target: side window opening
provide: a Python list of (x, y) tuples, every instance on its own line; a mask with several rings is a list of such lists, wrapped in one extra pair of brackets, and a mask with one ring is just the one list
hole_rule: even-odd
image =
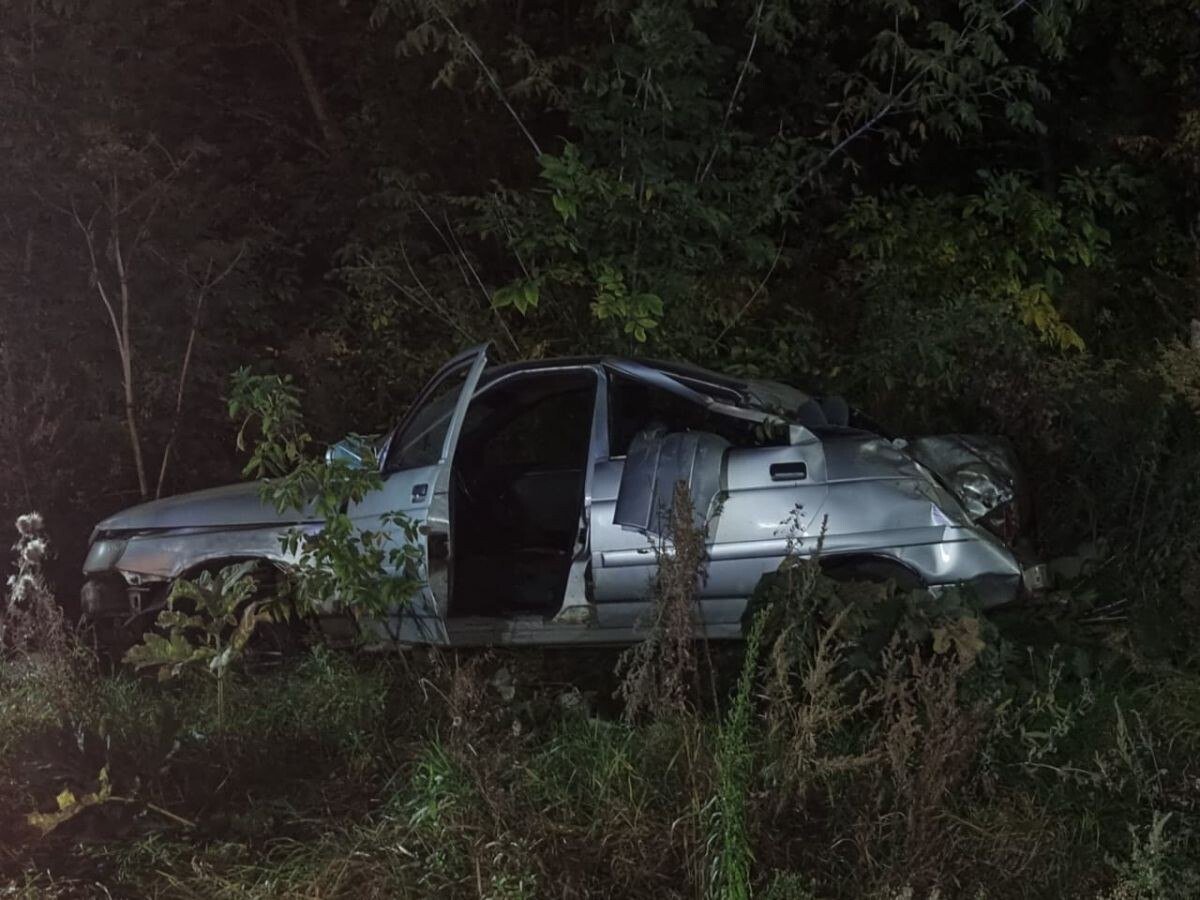
[(610, 433), (610, 457), (626, 456), (636, 436), (648, 428), (660, 428), (668, 433), (701, 432), (717, 435), (735, 447), (769, 446), (786, 441), (786, 433), (782, 439), (776, 430), (761, 427), (758, 423), (722, 414), (663, 389), (614, 372), (610, 377), (609, 397)]
[(468, 409), (459, 446), (464, 457), (478, 450), (477, 445), (486, 443), (486, 454), (481, 454), (482, 465), (488, 468), (518, 467), (579, 468), (585, 461), (590, 440), (592, 407), (594, 402), (595, 380), (591, 373), (571, 373), (527, 376), (514, 379), (477, 397)]
[(422, 402), (420, 406), (393, 439), (385, 467), (388, 472), (434, 465), (439, 462), (453, 415), (464, 384), (471, 367), (467, 363), (447, 375)]

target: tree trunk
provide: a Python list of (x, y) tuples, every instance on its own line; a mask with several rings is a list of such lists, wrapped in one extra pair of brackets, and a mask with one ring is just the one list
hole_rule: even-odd
[(202, 290), (197, 299), (186, 346), (182, 361), (175, 406), (170, 433), (164, 446), (155, 493), (155, 499), (161, 498), (171, 455), (181, 421), (184, 395), (190, 362), (199, 325), (200, 316), (205, 294)]
[(149, 499), (149, 489), (143, 457), (136, 413), (136, 407), (131, 368), (129, 357), (125, 354), (123, 362), (124, 400), (127, 427), (134, 458), (140, 495), (143, 500)]
[(128, 277), (122, 252), (120, 235), (117, 217), (120, 209), (117, 182), (114, 176), (112, 191), (112, 235), (114, 259), (119, 281), (121, 312), (120, 320), (121, 328), (119, 352), (121, 356), (126, 423), (133, 454), (141, 499), (149, 499), (149, 487), (138, 426), (132, 367), (132, 346), (130, 330), (130, 294)]
[(287, 0), (287, 24), (284, 41), (285, 47), (301, 81), (304, 91), (327, 146), (332, 151), (337, 151), (344, 147), (346, 140), (338, 124), (329, 111), (323, 92), (317, 82), (300, 38), (299, 17), (297, 0)]

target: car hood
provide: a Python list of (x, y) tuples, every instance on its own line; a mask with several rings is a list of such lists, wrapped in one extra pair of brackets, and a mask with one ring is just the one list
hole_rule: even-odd
[(261, 482), (248, 482), (213, 488), (141, 504), (113, 515), (97, 525), (96, 532), (165, 530), (182, 528), (241, 527), (284, 525), (313, 520), (312, 509), (279, 511), (260, 497)]

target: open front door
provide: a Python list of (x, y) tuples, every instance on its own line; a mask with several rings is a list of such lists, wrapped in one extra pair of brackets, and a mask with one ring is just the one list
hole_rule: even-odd
[(419, 545), (422, 552), (424, 584), (405, 609), (391, 611), (386, 621), (379, 621), (380, 637), (396, 640), (440, 644), (448, 643), (444, 619), (448, 601), (448, 564), (450, 548), (449, 493), (452, 460), (466, 412), (485, 366), (489, 343), (468, 350), (453, 358), (429, 381), (389, 440), (382, 456), (383, 487), (350, 508), (351, 519), (363, 530), (387, 530), (397, 543), (405, 540), (402, 530), (380, 522), (383, 516), (400, 512), (417, 524)]

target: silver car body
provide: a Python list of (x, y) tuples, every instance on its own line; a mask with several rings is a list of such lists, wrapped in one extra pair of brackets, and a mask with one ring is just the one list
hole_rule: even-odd
[[(823, 561), (883, 561), (928, 586), (967, 585), (988, 605), (1012, 600), (1021, 588), (1023, 568), (1000, 540), (978, 524), (948, 483), (903, 449), (905, 443), (844, 425), (806, 424), (791, 412), (811, 399), (786, 385), (734, 379), (687, 367), (612, 358), (550, 360), (488, 368), (486, 345), (454, 357), (432, 380), (382, 447), (385, 483), (350, 511), (362, 528), (378, 529), (383, 515), (400, 511), (418, 524), (426, 568), (423, 588), (406, 608), (368, 626), (379, 639), (440, 645), (620, 643), (636, 640), (648, 616), (659, 554), (671, 552), (662, 534), (662, 513), (678, 480), (687, 483), (707, 540), (706, 572), (698, 586), (698, 628), (710, 638), (740, 638), (742, 614), (758, 582), (790, 552), (820, 553)], [(309, 511), (281, 514), (260, 500), (257, 484), (242, 484), (151, 502), (114, 515), (97, 526), (85, 565), (84, 614), (127, 618), (154, 609), (172, 580), (231, 561), (257, 557), (285, 568), (297, 562), (284, 552), (281, 538), (288, 530), (321, 528)], [(509, 573), (496, 579), (521, 594), (521, 566), (504, 562), (523, 548), (491, 556), (468, 519), (481, 521), (503, 545), (503, 512), (472, 513), (495, 507), (495, 497), (480, 497), (455, 480), (468, 465), (465, 448), (455, 458), (465, 422), (483, 421), (490, 401), (499, 405), (491, 441), (508, 413), (497, 397), (532, 396), (549, 384), (566, 384), (591, 407), (576, 425), (587, 458), (568, 475), (529, 467), (512, 482), (518, 493), (541, 498), (522, 520), (531, 535), (541, 520), (558, 520), (557, 549), (543, 551), (547, 574), (534, 602), (490, 608), (485, 568)], [(626, 447), (615, 446), (614, 384), (678, 404), (733, 434), (773, 428), (777, 438), (760, 447), (699, 429), (674, 429), (647, 421)], [(487, 466), (487, 442), (478, 443), (473, 456)], [(547, 440), (570, 425), (545, 424)], [(530, 584), (543, 576), (532, 553)], [(326, 627), (337, 631), (332, 611)]]

